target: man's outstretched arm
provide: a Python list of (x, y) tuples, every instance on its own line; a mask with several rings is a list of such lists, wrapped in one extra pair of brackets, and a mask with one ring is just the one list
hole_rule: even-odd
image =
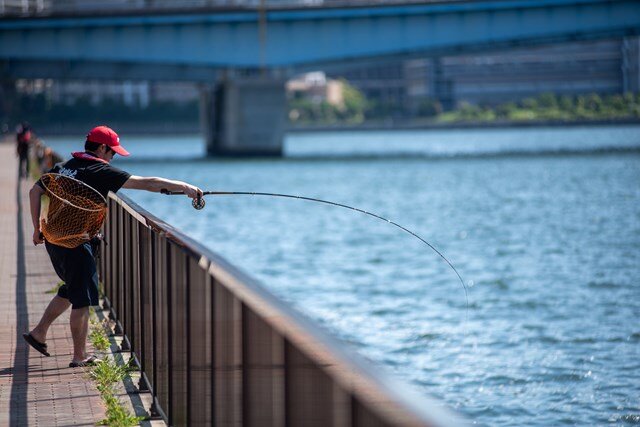
[(159, 192), (163, 189), (171, 191), (184, 192), (189, 197), (193, 199), (200, 197), (202, 197), (202, 190), (197, 187), (185, 182), (156, 177), (144, 177), (132, 175), (125, 183), (122, 188), (131, 189), (144, 190), (154, 192)]

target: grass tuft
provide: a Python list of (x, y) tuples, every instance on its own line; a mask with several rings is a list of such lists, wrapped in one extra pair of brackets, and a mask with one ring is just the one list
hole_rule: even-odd
[[(94, 381), (99, 392), (106, 407), (106, 418), (96, 423), (99, 425), (105, 425), (119, 427), (137, 426), (146, 417), (141, 417), (130, 414), (116, 395), (116, 386), (124, 380), (134, 368), (131, 364), (132, 360), (125, 364), (122, 359), (118, 361), (106, 357), (105, 359), (93, 366), (90, 372), (90, 378)], [(95, 319), (95, 313), (92, 313), (90, 339), (95, 349), (104, 352), (110, 347), (110, 343), (107, 333), (109, 329), (109, 324), (107, 320), (101, 322)]]
[(89, 335), (89, 338), (93, 345), (95, 349), (102, 352), (106, 352), (110, 347), (110, 342), (106, 334), (108, 326), (108, 321), (99, 322), (99, 321), (92, 318), (91, 321), (91, 331)]

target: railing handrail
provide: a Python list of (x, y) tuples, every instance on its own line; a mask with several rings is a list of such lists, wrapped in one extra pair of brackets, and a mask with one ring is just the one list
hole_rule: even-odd
[(371, 411), (392, 412), (395, 420), (402, 420), (402, 425), (417, 425), (444, 426), (463, 424), (462, 419), (443, 408), (442, 404), (431, 398), (419, 395), (396, 379), (389, 377), (360, 356), (345, 348), (344, 344), (322, 329), (311, 320), (271, 293), (255, 279), (214, 252), (177, 229), (149, 212), (125, 195), (116, 195), (109, 193), (111, 198), (139, 221), (154, 231), (163, 234), (165, 238), (181, 247), (192, 256), (199, 260), (199, 265), (215, 276), (223, 286), (244, 303), (262, 316), (263, 321), (299, 347), (311, 359), (323, 367), (329, 376), (363, 401), (371, 404)]

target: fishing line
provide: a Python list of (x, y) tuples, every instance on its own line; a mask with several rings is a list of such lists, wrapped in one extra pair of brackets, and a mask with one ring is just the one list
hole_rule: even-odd
[[(276, 193), (254, 192), (219, 191), (204, 191), (203, 195), (223, 196), (226, 195), (239, 195), (262, 196), (285, 198), (316, 202), (347, 209), (359, 212), (386, 222), (398, 228), (416, 238), (426, 245), (445, 261), (448, 266), (453, 270), (460, 282), (464, 290), (465, 294), (467, 316), (469, 307), (468, 298), (468, 291), (461, 276), (458, 271), (450, 261), (435, 247), (416, 233), (397, 223), (391, 220), (371, 212), (366, 211), (362, 209), (331, 201), (303, 196)], [(199, 197), (192, 200), (192, 204), (195, 209), (199, 210), (204, 208), (205, 204), (204, 198)], [(174, 192), (162, 188), (161, 193), (167, 195), (184, 195), (184, 192)]]

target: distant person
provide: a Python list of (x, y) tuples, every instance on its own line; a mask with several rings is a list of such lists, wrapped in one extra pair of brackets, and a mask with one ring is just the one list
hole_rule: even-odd
[(29, 150), (32, 140), (32, 134), (30, 124), (24, 121), (18, 128), (16, 135), (17, 150), (17, 154), (19, 158), (19, 177), (28, 177), (29, 173)]
[[(44, 240), (40, 226), (41, 197), (45, 192), (42, 180), (38, 180), (33, 186), (30, 192), (30, 208), (34, 230), (32, 239), (35, 246), (44, 243), (56, 273), (64, 282), (46, 309), (38, 325), (28, 333), (23, 334), (23, 338), (35, 349), (46, 356), (50, 356), (46, 342), (47, 333), (50, 326), (61, 314), (71, 307), (70, 325), (74, 348), (72, 360), (69, 367), (77, 367), (90, 365), (96, 362), (95, 356), (89, 356), (86, 351), (89, 319), (89, 306), (98, 305), (99, 301), (97, 269), (94, 256), (99, 242), (96, 238), (71, 248), (60, 246)], [(71, 159), (65, 162), (56, 164), (49, 172), (71, 177), (93, 188), (105, 198), (110, 191), (115, 193), (121, 188), (135, 189), (159, 192), (163, 189), (182, 192), (193, 199), (202, 197), (202, 191), (197, 187), (184, 182), (155, 177), (134, 176), (109, 164), (116, 154), (128, 157), (129, 153), (120, 144), (118, 134), (106, 126), (99, 126), (92, 129), (87, 136), (83, 152), (74, 152)]]
[(53, 168), (55, 164), (62, 161), (50, 147), (45, 147), (43, 152), (42, 167), (41, 165), (43, 171), (47, 171)]
[(44, 163), (45, 153), (46, 147), (42, 141), (37, 138), (32, 145), (31, 148), (32, 153), (36, 160), (39, 170), (39, 174), (43, 171), (51, 169), (52, 165), (46, 168), (44, 167)]

